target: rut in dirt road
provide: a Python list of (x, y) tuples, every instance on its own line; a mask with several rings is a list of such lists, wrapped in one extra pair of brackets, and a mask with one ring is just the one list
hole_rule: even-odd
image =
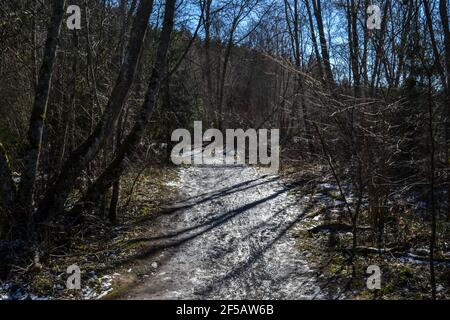
[(183, 200), (176, 204), (173, 213), (160, 217), (157, 223), (158, 233), (150, 240), (168, 248), (160, 256), (166, 257), (152, 277), (130, 290), (128, 297), (136, 299), (313, 299), (321, 298), (320, 286), (315, 282), (314, 273), (308, 267), (304, 254), (297, 249), (292, 229), (301, 222), (306, 210), (293, 195), (289, 194), (290, 187), (283, 184), (277, 176), (269, 174), (263, 169), (245, 166), (239, 167), (193, 166), (179, 169), (180, 180), (178, 185), (183, 195)]

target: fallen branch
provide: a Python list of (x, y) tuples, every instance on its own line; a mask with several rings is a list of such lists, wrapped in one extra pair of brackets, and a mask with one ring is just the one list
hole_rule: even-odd
[(364, 255), (373, 254), (380, 254), (393, 253), (404, 252), (408, 250), (410, 248), (406, 245), (401, 245), (403, 246), (398, 246), (387, 248), (379, 248), (367, 246), (357, 246), (355, 249), (356, 253)]
[[(343, 223), (327, 223), (329, 224), (325, 224), (319, 225), (308, 230), (310, 232), (316, 234), (314, 233), (325, 232), (352, 232), (353, 228), (352, 225)], [(357, 228), (359, 231), (363, 231), (373, 229), (369, 226), (360, 226)]]
[[(415, 254), (409, 253), (404, 257), (406, 258), (419, 261), (421, 262), (428, 263), (430, 262), (430, 257), (428, 256), (420, 256)], [(434, 257), (433, 262), (438, 263), (446, 264), (450, 264), (450, 259), (440, 258), (435, 258)]]

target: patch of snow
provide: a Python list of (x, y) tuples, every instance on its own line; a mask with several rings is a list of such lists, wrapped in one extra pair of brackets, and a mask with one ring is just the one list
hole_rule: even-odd
[(28, 286), (26, 285), (20, 286), (12, 282), (0, 282), (0, 300), (49, 300), (52, 298), (48, 296), (39, 296), (32, 294), (28, 292)]
[(319, 184), (319, 187), (323, 190), (329, 190), (336, 189), (337, 186), (333, 184), (329, 183), (321, 183), (323, 184)]

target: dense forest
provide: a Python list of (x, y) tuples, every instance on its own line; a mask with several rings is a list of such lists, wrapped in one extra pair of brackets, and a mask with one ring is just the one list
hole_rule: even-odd
[[(0, 251), (0, 297), (17, 297), (19, 291), (36, 296), (69, 297), (57, 287), (66, 284), (58, 275), (74, 262), (81, 267), (83, 281), (89, 279), (89, 269), (103, 276), (135, 265), (137, 260), (155, 269), (164, 267), (148, 257), (163, 252), (165, 246), (185, 252), (192, 235), (147, 253), (149, 236), (156, 231), (180, 236), (174, 226), (191, 231), (182, 219), (157, 224), (153, 217), (173, 216), (181, 211), (172, 204), (178, 200), (185, 184), (198, 179), (198, 192), (207, 193), (222, 186), (227, 197), (250, 199), (254, 194), (242, 189), (247, 168), (239, 170), (234, 188), (210, 177), (218, 172), (174, 166), (170, 160), (173, 132), (177, 128), (193, 129), (194, 121), (202, 121), (204, 128), (280, 129), (280, 169), (276, 177), (286, 191), (283, 195), (304, 211), (301, 219), (293, 220), (279, 236), (288, 231), (295, 243), (283, 255), (310, 253), (303, 258), (315, 273), (323, 297), (375, 298), (449, 299), (450, 293), (450, 37), (448, 0), (22, 0), (1, 2), (0, 11)], [(365, 287), (368, 265), (380, 265), (383, 273), (382, 287), (372, 292)], [(206, 231), (229, 223), (250, 206), (245, 203), (239, 211), (233, 209), (214, 221), (205, 216)], [(206, 212), (201, 206), (209, 197), (184, 206), (185, 213)], [(271, 298), (271, 294), (258, 292), (238, 295), (245, 298)], [(206, 286), (200, 297), (235, 297), (209, 293), (217, 289)], [(248, 260), (236, 262), (240, 270), (257, 260), (250, 252)], [(297, 298), (281, 289), (276, 298)], [(210, 211), (218, 215), (228, 199)], [(228, 290), (239, 294), (237, 280)], [(277, 207), (265, 208), (273, 215)], [(150, 272), (145, 268), (137, 278)], [(223, 171), (225, 178), (234, 172)], [(70, 298), (82, 297), (72, 292)]]

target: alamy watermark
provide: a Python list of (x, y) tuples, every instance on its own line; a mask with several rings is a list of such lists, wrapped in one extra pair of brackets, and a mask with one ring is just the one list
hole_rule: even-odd
[(79, 6), (77, 5), (69, 5), (67, 8), (66, 13), (70, 15), (69, 16), (66, 21), (66, 25), (69, 30), (80, 30), (81, 28), (81, 10)]
[(366, 273), (371, 275), (367, 278), (366, 284), (368, 289), (371, 290), (377, 290), (381, 289), (381, 270), (379, 266), (375, 265), (371, 265), (367, 267)]
[[(81, 30), (81, 8), (77, 5), (68, 5), (66, 12), (69, 16), (66, 21), (66, 25), (69, 30)], [(369, 16), (367, 18), (366, 23), (366, 27), (370, 30), (375, 30), (373, 29), (380, 30), (381, 28), (381, 8), (377, 5), (368, 5), (366, 12)]]
[(381, 10), (379, 6), (377, 5), (369, 5), (367, 8), (366, 13), (369, 15), (366, 21), (366, 25), (369, 30), (373, 30), (375, 29), (380, 30), (381, 28)]
[(80, 291), (81, 287), (81, 271), (78, 265), (74, 264), (72, 265), (71, 265), (67, 268), (66, 273), (70, 275), (67, 279), (66, 284), (66, 289), (71, 290), (75, 289)]
[[(222, 132), (217, 129), (207, 129), (203, 134), (202, 121), (194, 121), (194, 135), (193, 140), (190, 132), (186, 129), (178, 129), (174, 130), (171, 137), (171, 141), (180, 142), (173, 147), (171, 154), (171, 159), (174, 164), (178, 165), (185, 164), (228, 165), (257, 164), (269, 166), (271, 171), (277, 172), (279, 168), (279, 155), (280, 151), (279, 142), (279, 129), (270, 129), (270, 138), (268, 129), (249, 129), (245, 131), (242, 129), (225, 129), (225, 142)], [(248, 151), (246, 147), (248, 141)], [(205, 143), (211, 142), (205, 146)]]

